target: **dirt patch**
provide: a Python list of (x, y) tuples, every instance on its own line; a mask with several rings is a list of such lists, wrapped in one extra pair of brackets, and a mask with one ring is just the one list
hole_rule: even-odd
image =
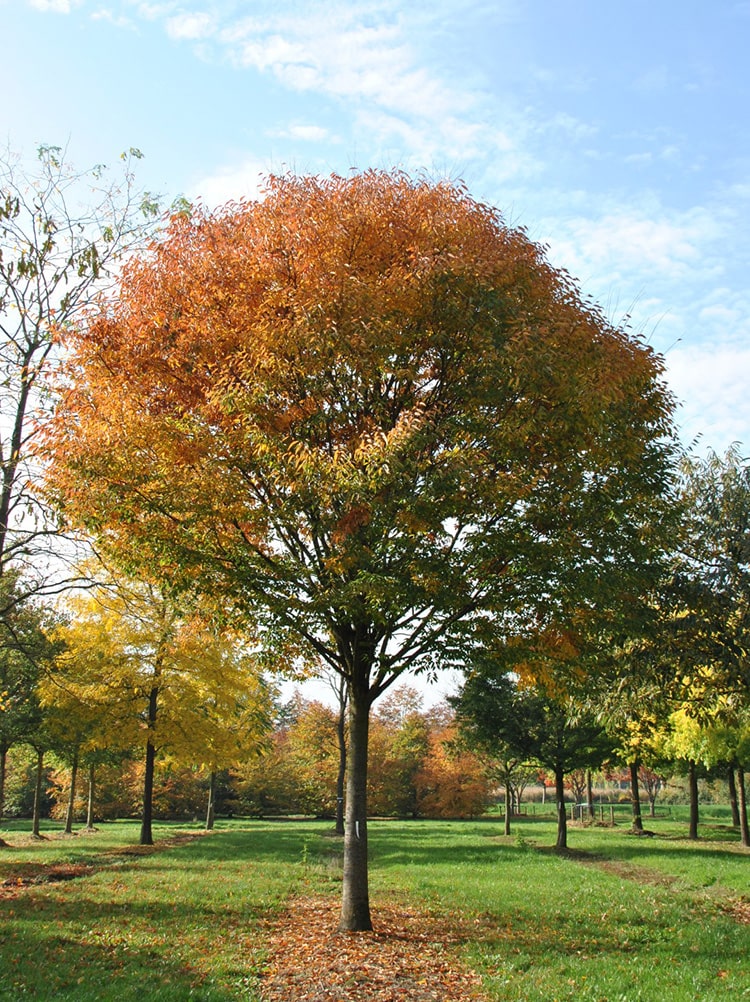
[(92, 865), (63, 863), (51, 864), (35, 864), (20, 864), (14, 868), (13, 874), (0, 883), (0, 895), (4, 889), (16, 890), (28, 886), (74, 879), (88, 876), (96, 870)]
[(458, 915), (425, 914), (406, 906), (379, 904), (372, 914), (376, 928), (373, 932), (344, 933), (337, 931), (340, 903), (332, 898), (295, 899), (267, 929), (268, 960), (261, 983), (261, 998), (266, 1002), (332, 1002), (404, 1002), (478, 1002), (483, 999), (480, 977), (461, 963), (456, 950), (461, 944), (477, 936), (477, 925)]
[(623, 879), (631, 880), (643, 884), (668, 887), (676, 883), (678, 878), (658, 872), (653, 869), (628, 862), (608, 859), (583, 851), (574, 851), (568, 850), (565, 855), (582, 864), (592, 866)]

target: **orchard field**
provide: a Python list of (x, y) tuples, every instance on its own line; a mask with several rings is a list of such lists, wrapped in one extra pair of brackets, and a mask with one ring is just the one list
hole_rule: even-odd
[(0, 851), (0, 999), (120, 1002), (145, 998), (156, 1002), (254, 1000), (526, 1000), (583, 999), (592, 1002), (679, 1002), (750, 998), (750, 907), (747, 850), (740, 847), (721, 806), (704, 809), (699, 842), (688, 841), (680, 807), (647, 822), (654, 837), (631, 836), (624, 808), (615, 827), (571, 825), (569, 851), (554, 851), (555, 818), (538, 813), (514, 820), (512, 836), (504, 836), (497, 817), (471, 821), (372, 821), (369, 841), (373, 932), (337, 933), (343, 846), (328, 822), (303, 819), (220, 821), (208, 836), (195, 825), (156, 823), (154, 847), (138, 846), (138, 824), (121, 820), (69, 838), (49, 822), (38, 842), (17, 822), (0, 830), (8, 845)]

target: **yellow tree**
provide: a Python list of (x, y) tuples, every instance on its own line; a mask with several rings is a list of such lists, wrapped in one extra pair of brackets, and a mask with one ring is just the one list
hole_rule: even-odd
[(184, 624), (180, 634), (179, 657), (184, 670), (178, 685), (170, 685), (163, 695), (162, 716), (166, 723), (159, 738), (171, 758), (199, 767), (208, 774), (209, 784), (206, 823), (208, 831), (213, 827), (217, 773), (261, 752), (268, 741), (272, 725), (273, 691), (263, 679), (256, 659), (248, 648), (247, 639), (230, 630), (209, 630), (204, 620), (193, 617)]
[(671, 401), (661, 382), (662, 363), (646, 345), (610, 323), (520, 230), (507, 227), (497, 211), (472, 199), (461, 185), (413, 180), (402, 174), (371, 171), (346, 177), (271, 177), (264, 200), (176, 215), (162, 239), (126, 267), (117, 296), (102, 302), (65, 341), (71, 354), (57, 414), (48, 434), (49, 488), (71, 521), (86, 527), (125, 567), (158, 569), (175, 585), (213, 590), (277, 631), (286, 631), (346, 680), (349, 736), (342, 929), (371, 928), (367, 870), (367, 760), (370, 708), (404, 671), (436, 671), (459, 642), (474, 644), (526, 610), (544, 618), (576, 601), (602, 604), (628, 593), (632, 569), (641, 567), (650, 542), (642, 527), (655, 510), (668, 453)]
[(145, 760), (141, 844), (152, 844), (152, 805), (154, 774), (157, 752), (170, 750), (184, 758), (190, 749), (191, 760), (213, 772), (242, 751), (248, 741), (256, 741), (268, 711), (268, 698), (258, 676), (256, 663), (234, 635), (217, 630), (205, 616), (199, 614), (184, 601), (177, 602), (150, 583), (114, 575), (101, 580), (84, 595), (70, 601), (70, 621), (58, 630), (56, 638), (64, 647), (46, 684), (46, 700), (64, 699), (71, 707), (74, 701), (94, 711), (93, 733), (83, 740), (96, 745), (142, 747)]

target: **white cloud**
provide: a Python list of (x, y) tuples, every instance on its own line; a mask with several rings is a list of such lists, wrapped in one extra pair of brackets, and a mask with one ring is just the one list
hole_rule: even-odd
[(262, 191), (264, 178), (269, 174), (284, 169), (279, 167), (273, 168), (256, 160), (247, 160), (243, 164), (222, 168), (211, 175), (200, 179), (191, 185), (188, 196), (201, 201), (210, 208), (241, 199), (257, 200), (263, 197)]
[(468, 110), (472, 100), (463, 90), (445, 86), (438, 76), (418, 64), (418, 58), (410, 45), (406, 43), (400, 25), (391, 23), (363, 24), (356, 9), (331, 6), (323, 17), (320, 13), (279, 15), (264, 21), (254, 18), (235, 23), (219, 35), (233, 59), (241, 65), (272, 73), (287, 87), (300, 91), (313, 90), (353, 101), (364, 101), (386, 110), (406, 115), (460, 114)]
[(699, 267), (705, 277), (710, 267), (708, 248), (721, 235), (721, 225), (714, 214), (699, 207), (680, 213), (669, 213), (654, 206), (651, 212), (645, 209), (614, 208), (595, 218), (579, 217), (550, 221), (555, 234), (550, 240), (556, 263), (562, 264), (575, 275), (588, 280), (593, 277), (600, 283), (619, 283), (625, 274), (634, 279), (648, 278), (650, 285), (656, 275), (671, 281), (683, 279), (694, 269)]
[(29, 6), (42, 12), (48, 12), (65, 14), (69, 14), (74, 6), (78, 6), (79, 0), (28, 0)]
[(117, 14), (113, 10), (106, 8), (102, 8), (92, 12), (91, 17), (93, 21), (105, 21), (110, 23), (115, 27), (125, 29), (134, 29), (135, 25), (131, 18)]
[(201, 40), (209, 38), (214, 34), (215, 26), (212, 16), (206, 13), (180, 13), (166, 19), (165, 28), (168, 36), (176, 40)]
[(698, 346), (678, 346), (666, 356), (668, 382), (680, 402), (677, 418), (683, 440), (688, 443), (699, 435), (704, 445), (722, 453), (734, 441), (739, 441), (750, 447), (750, 398), (747, 393), (747, 375), (750, 370), (750, 346), (717, 343)]
[(337, 141), (326, 128), (317, 125), (295, 124), (285, 129), (274, 131), (272, 134), (281, 138), (289, 138), (299, 140), (306, 142), (333, 142)]
[(169, 16), (176, 10), (176, 2), (157, 3), (141, 2), (138, 0), (127, 0), (135, 7), (135, 11), (138, 16), (151, 21), (156, 21)]

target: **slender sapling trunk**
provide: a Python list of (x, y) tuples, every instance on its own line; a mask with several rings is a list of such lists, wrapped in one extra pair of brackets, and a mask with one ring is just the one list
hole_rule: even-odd
[(44, 750), (37, 749), (37, 762), (32, 823), (32, 836), (35, 838), (41, 838), (40, 829), (41, 804), (42, 792), (42, 782), (44, 763)]
[(205, 827), (205, 831), (210, 831), (214, 828), (215, 810), (215, 800), (217, 780), (217, 773), (213, 769), (210, 774), (208, 793), (208, 800)]
[(153, 787), (156, 749), (152, 739), (157, 712), (158, 687), (154, 686), (150, 689), (147, 719), (148, 725), (148, 737), (146, 745), (146, 751), (143, 796), (142, 823), (141, 827), (140, 840), (140, 845), (153, 845), (152, 823), (153, 807)]
[(88, 775), (88, 788), (87, 809), (86, 828), (90, 831), (94, 829), (94, 814), (95, 792), (95, 766), (93, 762), (89, 764)]
[(743, 766), (738, 763), (737, 768), (737, 787), (739, 804), (741, 844), (746, 847), (750, 847), (750, 830), (748, 826), (748, 822), (745, 781), (745, 775)]
[(587, 803), (587, 807), (589, 819), (593, 821), (595, 818), (595, 810), (593, 792), (593, 784), (592, 771), (590, 768), (586, 770), (586, 781)]
[(643, 832), (643, 828), (639, 787), (638, 777), (639, 765), (638, 760), (633, 760), (629, 764), (633, 821), (633, 832)]
[(729, 796), (732, 818), (732, 825), (736, 828), (740, 828), (740, 815), (738, 803), (738, 795), (735, 777), (734, 765), (732, 763), (727, 770), (727, 777), (729, 792)]
[(0, 820), (4, 819), (5, 795), (6, 777), (8, 745), (3, 743), (0, 747)]
[(690, 759), (688, 765), (689, 796), (690, 800), (689, 829), (689, 839), (694, 840), (698, 840), (699, 810), (697, 772), (695, 760)]
[(557, 836), (556, 847), (559, 849), (567, 849), (567, 818), (565, 802), (564, 775), (562, 769), (555, 768), (555, 782), (557, 813)]
[(79, 757), (77, 748), (73, 754), (71, 766), (70, 788), (65, 820), (65, 826), (64, 830), (65, 834), (72, 834), (75, 806), (75, 798)]

